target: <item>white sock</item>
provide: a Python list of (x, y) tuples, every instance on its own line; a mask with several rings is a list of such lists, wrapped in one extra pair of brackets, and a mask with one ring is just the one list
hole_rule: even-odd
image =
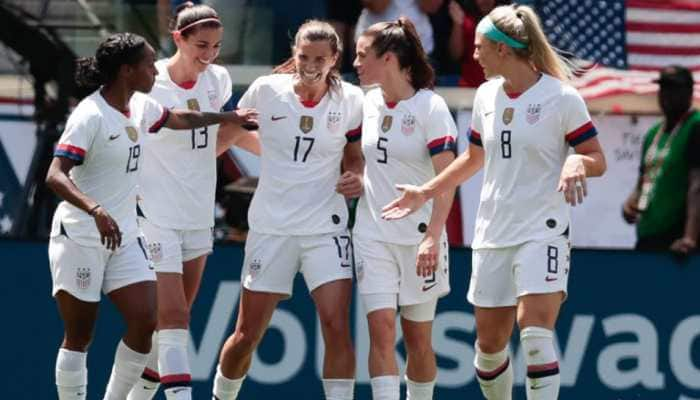
[(560, 383), (559, 365), (554, 348), (553, 341), (553, 332), (545, 328), (537, 327), (527, 327), (521, 331), (520, 337), (527, 366), (526, 392), (528, 400), (554, 400), (558, 398)]
[(322, 383), (326, 400), (352, 400), (354, 397), (354, 389), (355, 379), (322, 379)]
[(87, 374), (86, 361), (87, 353), (68, 350), (60, 347), (57, 357), (55, 371), (55, 376), (59, 400), (85, 400), (87, 389)]
[(371, 387), (373, 400), (399, 400), (400, 396), (400, 376), (389, 375), (387, 376), (371, 377)]
[(159, 367), (161, 382), (164, 388), (166, 399), (171, 400), (191, 400), (191, 380), (190, 367), (187, 350), (189, 337), (189, 333), (187, 329), (165, 329), (159, 331)]
[(104, 398), (104, 400), (124, 400), (134, 385), (138, 380), (143, 371), (148, 358), (148, 354), (140, 353), (131, 349), (121, 340), (117, 347), (114, 363)]
[(127, 397), (127, 400), (152, 400), (160, 386), (160, 379), (158, 367), (158, 336), (157, 332), (154, 332), (152, 338), (152, 345), (146, 366), (138, 382), (134, 386)]
[(474, 346), (476, 353), (474, 364), (477, 372), (477, 378), (483, 394), (486, 399), (491, 400), (509, 400), (512, 398), (513, 376), (513, 371), (508, 354), (508, 346), (496, 353), (486, 353), (482, 352), (477, 341)]
[(417, 382), (413, 381), (406, 376), (405, 375), (405, 379), (407, 386), (407, 395), (406, 400), (433, 400), (433, 394), (436, 381), (435, 379), (429, 382)]
[(214, 382), (213, 392), (214, 400), (235, 400), (237, 397), (243, 382), (246, 376), (235, 379), (226, 378), (222, 373), (219, 365), (217, 365), (217, 370)]

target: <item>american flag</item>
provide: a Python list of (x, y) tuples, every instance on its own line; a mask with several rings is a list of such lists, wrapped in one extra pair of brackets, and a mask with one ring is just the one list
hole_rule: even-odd
[(534, 2), (550, 42), (558, 48), (571, 53), (577, 58), (597, 63), (597, 67), (575, 80), (574, 84), (586, 100), (621, 94), (655, 94), (659, 86), (652, 82), (658, 75), (659, 69), (672, 64), (682, 65), (693, 71), (696, 83), (694, 97), (700, 101), (700, 0), (538, 0)]

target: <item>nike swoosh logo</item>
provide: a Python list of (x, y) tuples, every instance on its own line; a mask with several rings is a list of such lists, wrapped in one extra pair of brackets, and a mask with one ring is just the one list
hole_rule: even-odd
[(549, 386), (552, 384), (543, 384), (539, 385), (532, 385), (531, 384), (530, 389), (534, 390), (538, 390)]
[(187, 388), (178, 388), (180, 389), (175, 389), (171, 392), (174, 394), (187, 390), (189, 389)]
[(274, 121), (276, 121), (287, 118), (287, 116), (271, 116), (271, 120)]
[(545, 277), (545, 281), (550, 282), (555, 281), (559, 278), (555, 277), (552, 277), (549, 276)]
[(110, 135), (109, 138), (110, 141), (117, 139), (119, 137), (120, 137), (121, 134), (118, 134), (114, 135)]
[(491, 112), (486, 112), (484, 113), (484, 117), (489, 116), (489, 115), (494, 113), (494, 111), (489, 111)]
[(437, 284), (438, 283), (433, 283), (433, 284), (425, 286), (422, 287), (422, 291), (424, 292), (429, 290), (436, 286)]

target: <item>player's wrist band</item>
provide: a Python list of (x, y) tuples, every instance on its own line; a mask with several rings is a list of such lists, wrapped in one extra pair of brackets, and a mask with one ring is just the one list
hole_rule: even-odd
[(96, 205), (88, 211), (88, 214), (93, 217), (97, 209), (101, 207), (101, 206), (102, 205), (98, 204)]

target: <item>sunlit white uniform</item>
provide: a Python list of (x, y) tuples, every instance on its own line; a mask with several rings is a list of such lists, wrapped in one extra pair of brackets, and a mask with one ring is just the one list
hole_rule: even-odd
[[(139, 205), (144, 218), (140, 220), (157, 271), (182, 273), (182, 263), (211, 252), (216, 180), (216, 148), (218, 124), (202, 128), (175, 131), (164, 127), (162, 134), (148, 137), (145, 144), (145, 157), (140, 185), (141, 200)], [(167, 69), (168, 59), (156, 61), (158, 74), (150, 96), (169, 109), (194, 109), (205, 112), (229, 111), (233, 109), (231, 80), (226, 68), (216, 65), (210, 65), (200, 74), (193, 86), (182, 87), (173, 82)]]
[(249, 211), (248, 217), (250, 230), (246, 244), (242, 280), (245, 287), (251, 290), (291, 294), (293, 278), (297, 271), (302, 271), (310, 291), (323, 283), (352, 277), (350, 257), (351, 242), (347, 231), (348, 213), (345, 198), (334, 190), (340, 176), (341, 161), (346, 144), (360, 139), (362, 116), (362, 91), (353, 85), (342, 83), (339, 89), (332, 89), (315, 105), (302, 103), (293, 90), (293, 74), (274, 74), (257, 79), (240, 100), (239, 108), (256, 108), (259, 113), (259, 131), (262, 148), (260, 178)]
[(80, 102), (67, 121), (66, 127), (54, 151), (54, 156), (70, 158), (76, 162), (70, 173), (70, 178), (79, 190), (100, 204), (114, 219), (122, 232), (122, 246), (114, 252), (107, 250), (101, 243), (100, 235), (92, 216), (65, 201), (60, 203), (53, 216), (49, 254), (53, 278), (53, 294), (62, 289), (85, 301), (98, 301), (101, 288), (105, 293), (135, 282), (155, 279), (154, 273), (146, 257), (142, 242), (138, 240), (139, 234), (136, 218), (136, 198), (139, 175), (142, 165), (142, 140), (144, 135), (155, 134), (167, 120), (168, 111), (148, 96), (137, 92), (130, 99), (128, 116), (109, 105), (98, 91)]
[(373, 89), (367, 93), (364, 103), (362, 145), (366, 164), (364, 177), (365, 191), (359, 202), (354, 232), (356, 263), (359, 289), (362, 294), (387, 293), (398, 293), (398, 305), (408, 305), (422, 303), (447, 294), (449, 289), (448, 248), (444, 231), (440, 245), (439, 265), (434, 275), (426, 278), (416, 276), (416, 257), (418, 249), (431, 218), (432, 201), (402, 220), (388, 221), (381, 219), (381, 208), (401, 194), (394, 186), (399, 183), (419, 185), (436, 176), (431, 157), (442, 152), (455, 150), (456, 126), (447, 106), (442, 98), (430, 90), (420, 90), (412, 97), (389, 107), (385, 102), (380, 89)]
[(479, 87), (474, 102), (470, 139), (472, 143), (483, 147), (485, 152), (484, 177), (473, 243), (473, 269), (468, 297), (475, 305), (488, 307), (514, 305), (518, 296), (535, 293), (566, 292), (569, 267), (569, 210), (562, 193), (556, 190), (562, 168), (571, 146), (575, 146), (597, 135), (583, 100), (575, 89), (550, 76), (544, 74), (536, 84), (515, 98), (509, 97), (504, 91), (502, 78), (490, 80)]

